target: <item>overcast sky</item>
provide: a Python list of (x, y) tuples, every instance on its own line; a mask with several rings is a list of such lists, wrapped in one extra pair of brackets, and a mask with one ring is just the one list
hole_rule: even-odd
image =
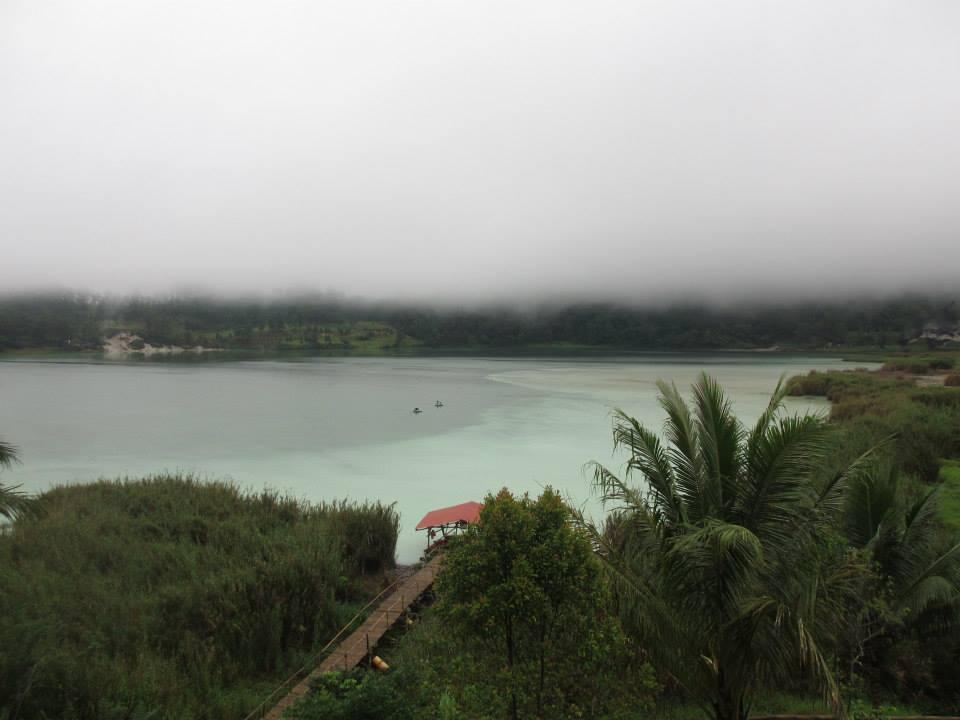
[(119, 292), (206, 289), (232, 292), (313, 289), (376, 298), (485, 300), (527, 296), (671, 298), (687, 293), (726, 298), (761, 292), (814, 296), (828, 290), (960, 287), (960, 2), (909, 0), (684, 1), (312, 0), (0, 0), (0, 281), (6, 290), (55, 286)]

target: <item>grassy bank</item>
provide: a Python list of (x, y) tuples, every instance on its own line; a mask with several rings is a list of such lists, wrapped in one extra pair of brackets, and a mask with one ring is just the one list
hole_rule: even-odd
[(886, 373), (848, 372), (813, 372), (805, 375), (790, 379), (790, 394), (797, 396), (820, 396), (831, 400), (830, 418), (845, 429), (845, 441), (851, 452), (861, 452), (884, 439), (893, 436), (897, 461), (906, 472), (927, 483), (937, 482), (943, 460), (960, 459), (960, 387), (918, 386), (912, 378)]
[(340, 503), (312, 505), (270, 492), (251, 494), (223, 482), (202, 483), (185, 476), (160, 476), (137, 481), (106, 482), (58, 488), (40, 496), (40, 518), (21, 521), (0, 538), (0, 703), (11, 717), (104, 718), (239, 718), (312, 649), (322, 644), (350, 614), (358, 601), (373, 593), (393, 561), (399, 519), (391, 506)]

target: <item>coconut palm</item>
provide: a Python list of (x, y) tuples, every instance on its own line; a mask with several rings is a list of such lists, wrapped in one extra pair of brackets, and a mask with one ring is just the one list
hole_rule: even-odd
[[(0, 516), (13, 520), (25, 514), (29, 513), (32, 507), (32, 502), (26, 495), (18, 491), (18, 486), (6, 486), (0, 483)], [(8, 468), (19, 461), (17, 448), (9, 443), (0, 440), (0, 468)]]
[(960, 609), (960, 541), (948, 540), (938, 519), (937, 499), (939, 487), (932, 487), (911, 498), (896, 466), (887, 459), (872, 464), (864, 474), (851, 483), (844, 516), (844, 531), (850, 543), (867, 551), (877, 570), (889, 588), (891, 608), (909, 625), (916, 626), (935, 617), (937, 624), (948, 622), (956, 626)]
[[(754, 691), (763, 684), (794, 677), (802, 666), (818, 681), (827, 698), (839, 709), (839, 699), (827, 652), (840, 631), (836, 624), (859, 581), (858, 568), (842, 553), (819, 541), (840, 509), (846, 480), (864, 466), (864, 457), (819, 485), (811, 479), (830, 448), (830, 429), (821, 415), (788, 416), (781, 408), (786, 391), (781, 381), (758, 421), (749, 429), (740, 424), (718, 383), (703, 374), (693, 388), (693, 405), (688, 407), (673, 384), (658, 383), (661, 405), (668, 416), (664, 428), (665, 441), (620, 410), (614, 415), (614, 446), (629, 451), (624, 480), (594, 462), (594, 481), (611, 513), (602, 532), (591, 526), (599, 552), (611, 574), (624, 623), (651, 654), (657, 667), (670, 672), (711, 717), (721, 720), (740, 720), (748, 716)], [(643, 485), (630, 482), (638, 474)]]

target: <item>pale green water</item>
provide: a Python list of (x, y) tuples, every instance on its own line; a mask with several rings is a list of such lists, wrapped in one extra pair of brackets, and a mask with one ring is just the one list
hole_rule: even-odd
[[(20, 446), (24, 464), (4, 473), (3, 481), (37, 492), (56, 484), (180, 469), (233, 480), (256, 490), (268, 485), (309, 499), (370, 498), (397, 501), (403, 524), (398, 554), (402, 561), (416, 560), (425, 539), (411, 530), (426, 510), (476, 499), (503, 486), (533, 493), (549, 483), (579, 501), (589, 500), (591, 490), (581, 467), (592, 458), (619, 468), (621, 458), (611, 458), (609, 410), (619, 406), (656, 429), (663, 423), (654, 385), (658, 378), (673, 380), (685, 391), (702, 369), (712, 374), (727, 388), (742, 419), (753, 420), (762, 410), (780, 375), (848, 366), (836, 360), (734, 355), (662, 355), (619, 360), (465, 359), (461, 358), (325, 359), (190, 364), (152, 363), (0, 362), (0, 437)], [(826, 404), (797, 400), (792, 407), (826, 409)], [(425, 409), (421, 416), (410, 413), (414, 405)], [(433, 408), (439, 398), (446, 406)]]

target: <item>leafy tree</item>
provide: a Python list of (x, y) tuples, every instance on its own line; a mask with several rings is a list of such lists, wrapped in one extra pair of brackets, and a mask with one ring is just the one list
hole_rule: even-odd
[[(752, 428), (742, 426), (718, 383), (703, 374), (693, 388), (693, 406), (688, 407), (674, 385), (659, 384), (661, 405), (666, 412), (665, 441), (620, 410), (614, 418), (614, 445), (629, 450), (625, 480), (594, 463), (594, 481), (613, 510), (602, 533), (590, 524), (600, 554), (612, 576), (625, 625), (650, 652), (657, 668), (669, 672), (715, 720), (741, 720), (747, 717), (758, 687), (792, 678), (802, 669), (809, 673), (832, 703), (839, 706), (839, 694), (829, 658), (830, 648), (838, 642), (844, 608), (859, 586), (859, 566), (830, 531), (848, 480), (863, 470), (864, 457), (819, 485), (811, 478), (829, 449), (830, 430), (822, 416), (787, 416), (781, 408), (786, 389), (779, 384), (764, 412)], [(636, 473), (643, 479), (647, 491), (628, 482)]]
[[(504, 668), (504, 682), (510, 693), (510, 717), (517, 718), (524, 712), (557, 717), (574, 712), (579, 703), (599, 703), (602, 689), (582, 680), (600, 669), (602, 663), (621, 660), (627, 650), (615, 619), (606, 613), (598, 566), (586, 536), (571, 524), (570, 512), (558, 494), (548, 488), (537, 500), (515, 496), (505, 489), (496, 496), (487, 497), (478, 522), (448, 550), (438, 584), (441, 612), (461, 630), (485, 647), (496, 664)], [(647, 675), (645, 691), (649, 698), (653, 681)], [(637, 665), (649, 674), (649, 666)]]

